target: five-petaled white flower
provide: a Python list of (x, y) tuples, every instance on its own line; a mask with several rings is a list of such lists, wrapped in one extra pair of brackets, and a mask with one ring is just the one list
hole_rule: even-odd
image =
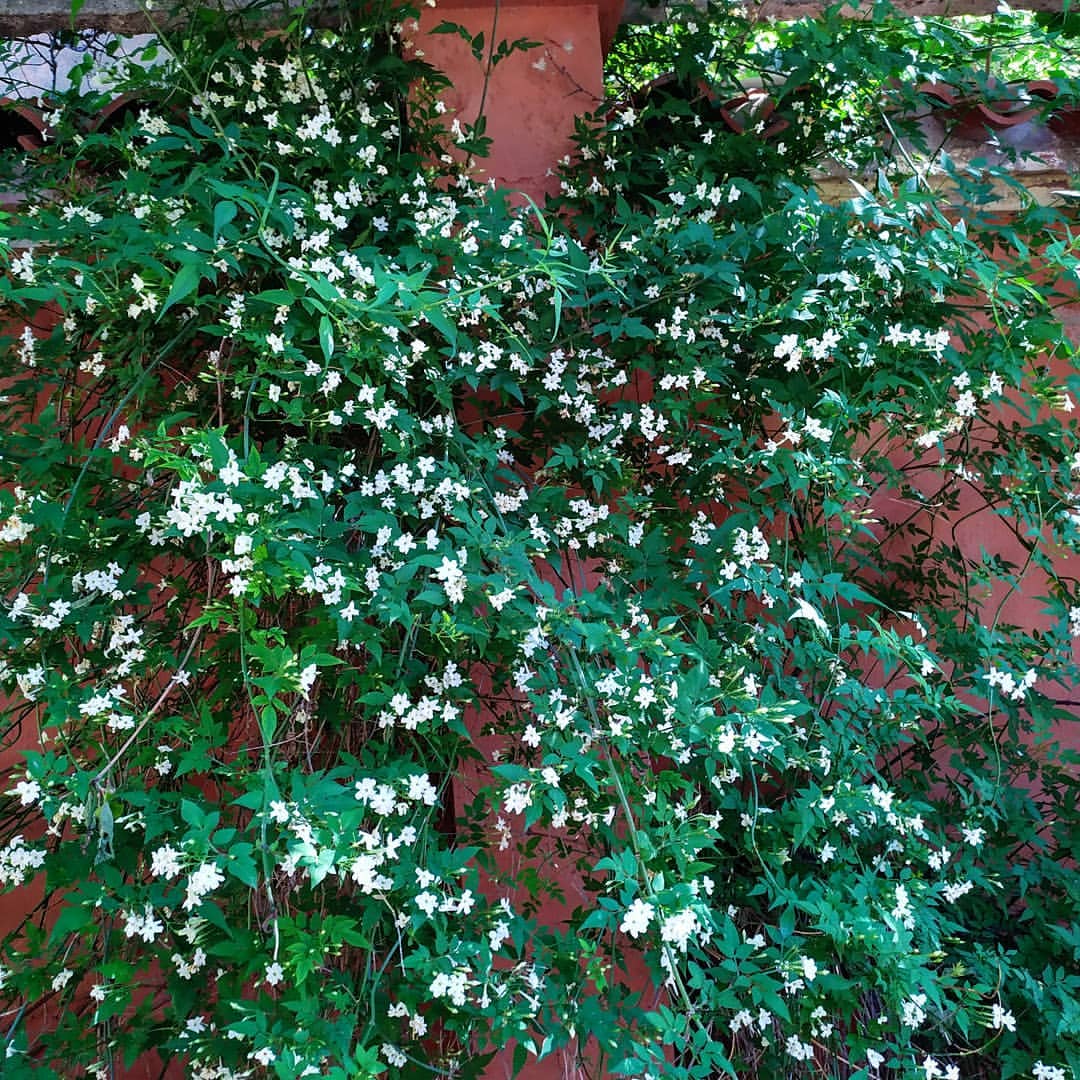
[(627, 910), (620, 926), (620, 930), (635, 939), (646, 931), (654, 916), (653, 906), (639, 898), (634, 900)]

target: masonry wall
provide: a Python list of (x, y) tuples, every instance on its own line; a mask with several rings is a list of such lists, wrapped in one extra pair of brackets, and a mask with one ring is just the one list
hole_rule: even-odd
[[(449, 76), (452, 86), (448, 103), (457, 115), (470, 121), (483, 108), (493, 145), (486, 167), (492, 179), (539, 200), (552, 188), (551, 166), (570, 150), (576, 116), (593, 109), (601, 99), (603, 56), (621, 16), (619, 0), (601, 0), (595, 3), (516, 2), (505, 0), (500, 6), (481, 0), (443, 0), (435, 10), (425, 8), (413, 36), (413, 48)], [(489, 81), (464, 42), (455, 36), (430, 33), (443, 18), (451, 18), (476, 32), (511, 39), (522, 37), (542, 42), (542, 66), (536, 52), (515, 54), (498, 67)], [(6, 0), (0, 19), (0, 35), (57, 26), (68, 5), (49, 0)], [(133, 0), (87, 0), (78, 23), (124, 30), (140, 29)], [(1010, 541), (992, 511), (970, 516), (959, 532), (960, 545), (970, 554), (989, 542), (1007, 555)], [(572, 871), (553, 863), (544, 868), (555, 876), (567, 898), (565, 906), (548, 902), (540, 915), (555, 926), (586, 896)], [(529, 1080), (567, 1080), (586, 1077), (571, 1048), (529, 1068)], [(1009, 619), (1036, 627), (1042, 617), (1039, 604), (1040, 582), (1033, 581), (1030, 588), (1007, 598)], [(160, 1061), (146, 1059), (124, 1074), (130, 1080), (179, 1080), (185, 1074), (180, 1064), (163, 1071)], [(40, 897), (29, 894), (9, 897), (0, 911), (0, 934), (11, 927)], [(459, 807), (483, 779), (481, 770), (471, 766), (454, 783)], [(34, 737), (29, 731), (0, 757), (0, 769), (8, 769)], [(497, 1058), (488, 1071), (490, 1077), (510, 1077), (510, 1051)], [(1065, 315), (1080, 335), (1079, 306)], [(780, 5), (786, 13), (798, 13), (809, 4)], [(479, 713), (471, 719), (480, 745), (479, 729), (484, 718)], [(983, 10), (975, 0), (969, 0), (961, 10)], [(911, 3), (908, 10), (930, 10), (932, 5)], [(45, 1024), (54, 1019), (44, 1012), (37, 1021)], [(1046, 7), (1059, 7), (1059, 0), (1046, 0)], [(640, 986), (647, 985), (639, 968)], [(964, 505), (963, 513), (978, 508)]]

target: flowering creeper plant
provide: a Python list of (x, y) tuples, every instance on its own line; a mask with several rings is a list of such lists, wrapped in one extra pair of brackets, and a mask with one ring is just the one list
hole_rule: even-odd
[[(626, 33), (608, 63), (617, 98), (585, 123), (548, 206), (519, 205), (479, 180), (484, 125), (446, 112), (443, 79), (416, 57), (414, 12), (372, 6), (331, 33), (296, 20), (268, 37), (230, 17), (206, 17), (167, 37), (159, 64), (114, 73), (130, 104), (95, 128), (100, 99), (72, 94), (58, 105), (54, 141), (10, 176), (23, 201), (1, 230), (5, 441), (0, 459), (0, 641), (7, 721), (0, 882), (25, 917), (3, 942), (4, 1076), (111, 1075), (149, 1051), (193, 1076), (477, 1076), (503, 1046), (513, 1069), (551, 1054), (593, 1076), (1066, 1077), (1078, 1062), (1075, 752), (1068, 747), (1080, 598), (1069, 560), (1080, 541), (1074, 351), (1056, 316), (1078, 278), (1069, 221), (1042, 206), (995, 216), (986, 174), (952, 169), (904, 125), (926, 104), (898, 90), (930, 75), (950, 28), (919, 36), (885, 19), (852, 27), (833, 18), (759, 31), (729, 14), (691, 12), (661, 31)], [(865, 179), (842, 204), (821, 200), (812, 170), (841, 155)], [(469, 40), (488, 70), (526, 46)], [(932, 166), (949, 172), (954, 209), (925, 182)], [(1013, 617), (1019, 597), (1038, 598), (1038, 624)], [(643, 70), (671, 73), (656, 86), (626, 85)]]

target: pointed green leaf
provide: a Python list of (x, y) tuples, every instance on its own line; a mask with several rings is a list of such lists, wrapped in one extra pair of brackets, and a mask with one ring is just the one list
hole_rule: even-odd
[(198, 288), (201, 277), (200, 267), (194, 263), (187, 263), (182, 266), (176, 276), (166, 300), (158, 312), (157, 321), (159, 321), (172, 306), (186, 298)]
[(333, 355), (335, 346), (332, 322), (328, 316), (324, 315), (320, 318), (319, 327), (319, 342), (325, 359), (328, 363)]
[(236, 217), (238, 210), (236, 203), (228, 200), (223, 200), (215, 205), (213, 231), (215, 240), (219, 238), (223, 228)]

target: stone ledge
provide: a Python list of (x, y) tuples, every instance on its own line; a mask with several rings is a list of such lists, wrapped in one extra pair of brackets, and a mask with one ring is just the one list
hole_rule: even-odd
[[(991, 180), (992, 198), (978, 209), (985, 213), (1014, 213), (1022, 209), (1030, 201), (1042, 206), (1064, 207), (1077, 205), (1080, 193), (1073, 190), (1074, 186), (1069, 174), (1053, 168), (1028, 171), (1015, 177), (1021, 191), (999, 179)], [(815, 186), (822, 199), (827, 202), (837, 204), (857, 196), (857, 191), (848, 175), (835, 174), (816, 179)], [(966, 205), (960, 197), (954, 184), (942, 174), (931, 173), (925, 180), (927, 187), (941, 197), (942, 209), (958, 213)], [(898, 175), (889, 179), (898, 185), (906, 178)], [(862, 178), (865, 185), (872, 189), (873, 179)]]
[[(154, 31), (155, 27), (183, 21), (183, 15), (170, 15), (173, 3), (156, 2), (149, 5), (138, 0), (87, 0), (73, 19), (70, 0), (0, 0), (0, 37), (13, 38), (66, 30), (89, 29), (124, 34), (142, 34)], [(259, 7), (259, 18), (270, 22), (299, 7), (284, 0)], [(219, 0), (214, 6), (229, 10), (240, 10), (251, 6), (250, 0)]]
[[(913, 16), (937, 16), (986, 15), (995, 13), (1000, 5), (1000, 0), (891, 0), (898, 13)], [(807, 16), (819, 16), (828, 4), (828, 0), (744, 0), (747, 15), (763, 19), (792, 20)], [(622, 22), (636, 24), (659, 24), (669, 20), (669, 9), (666, 3), (650, 3), (646, 0), (626, 0)], [(1019, 10), (1062, 12), (1064, 0), (1015, 0), (1009, 7)], [(842, 10), (842, 14), (857, 18), (868, 18), (872, 9), (872, 4), (862, 0), (857, 7), (853, 0), (848, 0), (849, 5)]]
[[(148, 18), (141, 0), (86, 0), (76, 18), (72, 18), (70, 0), (0, 0), (0, 37), (21, 37), (67, 29), (94, 29), (124, 34), (147, 33), (157, 20), (168, 21), (167, 14), (171, 5), (161, 0), (153, 5), (160, 13)], [(945, 16), (994, 13), (1000, 0), (893, 0), (903, 14)], [(747, 12), (763, 19), (792, 19), (820, 14), (826, 4), (820, 0), (763, 0), (759, 3), (747, 3)], [(659, 23), (668, 20), (668, 7), (665, 3), (651, 4), (643, 0), (627, 0), (621, 16), (623, 23)], [(1012, 6), (1017, 9), (1041, 11), (1062, 11), (1062, 0), (1013, 0)], [(260, 8), (260, 17), (270, 21), (298, 6), (283, 0)], [(238, 10), (250, 5), (248, 0), (218, 0), (218, 6)], [(334, 4), (327, 3), (322, 21), (332, 21)], [(860, 11), (853, 6), (847, 12), (858, 18)], [(605, 7), (618, 7), (618, 0), (609, 0)], [(866, 15), (870, 5), (863, 3), (860, 14)], [(493, 0), (476, 0), (477, 7)]]

